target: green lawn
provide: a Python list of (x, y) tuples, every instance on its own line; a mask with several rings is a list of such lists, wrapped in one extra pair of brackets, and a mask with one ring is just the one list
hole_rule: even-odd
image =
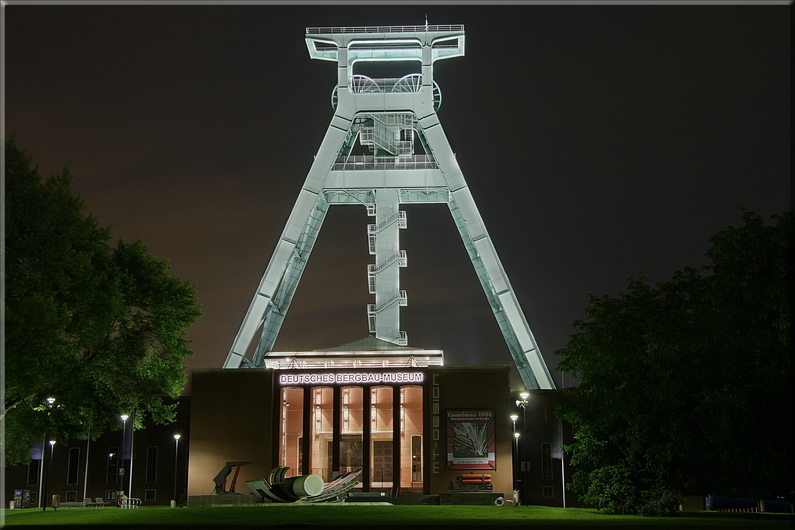
[(179, 526), (213, 528), (241, 527), (272, 528), (303, 528), (400, 527), (404, 528), (467, 527), (477, 528), (498, 527), (524, 527), (536, 530), (567, 528), (585, 529), (590, 528), (792, 528), (793, 519), (788, 515), (685, 512), (672, 517), (655, 518), (600, 515), (593, 510), (576, 508), (463, 506), (373, 506), (358, 504), (337, 505), (263, 505), (248, 507), (183, 508), (147, 507), (131, 510), (123, 510), (116, 508), (61, 508), (56, 511), (49, 509), (45, 512), (35, 509), (3, 511), (7, 528), (26, 527), (72, 527), (114, 528), (121, 530)]

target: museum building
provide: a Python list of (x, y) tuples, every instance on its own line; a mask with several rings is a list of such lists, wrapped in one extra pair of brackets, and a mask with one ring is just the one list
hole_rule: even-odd
[(336, 348), (310, 352), (269, 353), (265, 368), (194, 370), (192, 392), (191, 443), (188, 484), (189, 499), (207, 494), (214, 478), (227, 463), (246, 462), (235, 469), (237, 492), (245, 482), (266, 477), (274, 467), (289, 466), (288, 475), (316, 474), (328, 482), (341, 475), (360, 469), (355, 494), (377, 493), (393, 499), (415, 495), (436, 496), (428, 502), (455, 502), (448, 495), (462, 493), (491, 493), (490, 502), (514, 501), (514, 489), (526, 503), (563, 506), (563, 470), (560, 449), (564, 426), (553, 414), (553, 402), (561, 393), (553, 390), (533, 390), (526, 402), (517, 407), (517, 393), (510, 392), (510, 365), (443, 366), (443, 352), (400, 347), (371, 337)]

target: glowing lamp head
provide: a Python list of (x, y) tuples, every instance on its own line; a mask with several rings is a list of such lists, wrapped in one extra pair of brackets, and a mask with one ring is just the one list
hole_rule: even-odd
[(521, 393), (520, 394), (520, 398), (523, 400), (527, 400), (530, 394), (527, 392), (523, 392)]
[(179, 440), (181, 437), (181, 435), (179, 434), (175, 434), (174, 437), (175, 440)]
[(515, 422), (518, 418), (518, 415), (514, 414), (513, 413), (510, 417), (511, 420)]
[(122, 421), (126, 422), (130, 415), (124, 414), (120, 416), (122, 420)]

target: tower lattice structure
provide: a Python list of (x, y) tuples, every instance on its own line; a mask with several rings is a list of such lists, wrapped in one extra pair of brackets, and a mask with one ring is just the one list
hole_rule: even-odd
[[(546, 389), (556, 388), (437, 116), (442, 94), (433, 79), (434, 62), (464, 55), (464, 27), (460, 25), (426, 25), (421, 26), (307, 27), (305, 40), (311, 58), (337, 63), (337, 84), (330, 99), (335, 113), (225, 362), (223, 368), (260, 367), (271, 352), (329, 207), (340, 204), (363, 204), (374, 221), (368, 225), (368, 244), (375, 261), (367, 267), (369, 290), (376, 298), (367, 308), (369, 332), (377, 338), (398, 345), (407, 346), (407, 334), (400, 330), (399, 309), (407, 304), (407, 293), (399, 288), (399, 269), (408, 265), (405, 251), (399, 249), (399, 230), (406, 227), (406, 216), (400, 204), (447, 204), (525, 387)], [(353, 72), (358, 62), (415, 62), (418, 71), (398, 78), (374, 78)], [(251, 358), (246, 357), (257, 331), (261, 335)], [(370, 154), (352, 154), (357, 140)]]

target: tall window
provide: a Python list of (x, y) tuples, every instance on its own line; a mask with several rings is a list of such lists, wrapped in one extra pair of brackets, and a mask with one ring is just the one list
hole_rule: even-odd
[(542, 464), (541, 468), (543, 480), (552, 480), (552, 468), (551, 447), (551, 443), (541, 443), (542, 455)]
[(106, 484), (115, 484), (118, 480), (119, 458), (119, 447), (110, 447), (108, 450), (108, 459), (106, 477)]
[(326, 481), (332, 480), (331, 471), (328, 466), (329, 453), (328, 449), (333, 436), (333, 387), (311, 387), (310, 391), (312, 409), (310, 419), (311, 438), (312, 442), (310, 462), (311, 473), (320, 475)]
[(363, 399), (364, 393), (362, 387), (342, 387), (340, 393), (342, 403), (340, 409), (341, 416), (340, 421), (341, 428), (340, 439), (340, 456), (339, 473), (345, 473), (350, 472), (363, 467)]
[(151, 483), (156, 482), (157, 478), (157, 471), (158, 449), (156, 446), (150, 446), (147, 448), (146, 459), (146, 482)]
[(34, 486), (38, 485), (40, 472), (41, 459), (35, 460), (30, 460), (28, 469), (27, 484), (28, 485)]
[(370, 388), (371, 396), (371, 486), (377, 488), (392, 487), (393, 471), (393, 389), (389, 386), (378, 386)]
[(303, 456), (302, 445), (303, 433), (304, 389), (300, 387), (284, 387), (281, 392), (281, 413), (279, 459), (280, 465), (289, 467), (292, 475), (302, 475)]
[(78, 475), (80, 455), (80, 449), (76, 447), (69, 448), (68, 456), (67, 479), (67, 485), (74, 485), (78, 483)]
[(400, 387), (400, 421), (401, 443), (401, 487), (422, 487), (422, 469), (421, 436), (423, 429), (423, 390), (421, 386), (410, 385)]

